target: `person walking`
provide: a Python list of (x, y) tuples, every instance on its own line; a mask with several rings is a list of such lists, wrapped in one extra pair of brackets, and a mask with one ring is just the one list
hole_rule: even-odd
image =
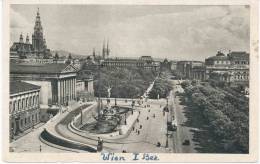
[(103, 141), (102, 138), (101, 140), (99, 136), (98, 138), (97, 151), (100, 152), (102, 151), (103, 147)]
[(41, 145), (40, 144), (39, 150), (41, 153), (42, 149)]

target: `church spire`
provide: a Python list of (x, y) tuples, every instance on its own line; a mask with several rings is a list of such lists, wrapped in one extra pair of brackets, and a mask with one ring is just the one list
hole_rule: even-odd
[(106, 53), (108, 59), (110, 53), (109, 44), (109, 38), (107, 41), (107, 44)]
[(104, 59), (106, 57), (106, 53), (105, 42), (105, 38), (103, 42), (102, 56)]
[(19, 42), (22, 43), (23, 43), (23, 36), (21, 32)]
[(26, 38), (26, 43), (29, 44), (29, 39), (28, 32)]

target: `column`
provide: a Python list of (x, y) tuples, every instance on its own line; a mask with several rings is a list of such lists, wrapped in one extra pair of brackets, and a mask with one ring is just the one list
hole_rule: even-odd
[(66, 93), (66, 84), (64, 79), (63, 81), (63, 103), (65, 103)]
[(77, 97), (76, 92), (76, 78), (74, 78), (74, 98), (76, 98)]
[(57, 86), (58, 86), (57, 92), (58, 100), (58, 104), (62, 103), (61, 102), (61, 89), (60, 80), (58, 79), (57, 83), (58, 82)]
[(69, 100), (71, 100), (71, 93), (72, 95), (71, 88), (71, 79), (68, 80), (69, 86)]
[(61, 102), (59, 103), (62, 104), (63, 102), (63, 80), (61, 80), (60, 83), (61, 86), (60, 91), (61, 92), (60, 97)]
[(69, 83), (67, 78), (66, 81), (66, 98), (68, 102), (69, 100), (69, 93), (68, 95), (69, 91)]

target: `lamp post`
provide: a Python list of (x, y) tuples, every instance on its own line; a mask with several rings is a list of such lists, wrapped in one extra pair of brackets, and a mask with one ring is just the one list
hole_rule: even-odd
[(83, 123), (83, 115), (82, 106), (81, 109), (81, 126)]
[(166, 130), (166, 143), (165, 148), (168, 148), (168, 114), (167, 112), (167, 117)]
[(126, 112), (125, 115), (125, 126), (127, 124), (126, 117)]
[(117, 106), (117, 99), (116, 99), (118, 95), (117, 85), (117, 81), (115, 79), (115, 106)]

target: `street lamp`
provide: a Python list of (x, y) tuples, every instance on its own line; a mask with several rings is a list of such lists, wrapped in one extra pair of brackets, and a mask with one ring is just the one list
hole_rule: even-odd
[(167, 112), (167, 117), (166, 130), (166, 143), (165, 148), (168, 148), (168, 114)]
[(83, 115), (82, 106), (81, 109), (81, 126), (83, 123)]
[(125, 115), (125, 126), (127, 124), (126, 117), (126, 112)]

